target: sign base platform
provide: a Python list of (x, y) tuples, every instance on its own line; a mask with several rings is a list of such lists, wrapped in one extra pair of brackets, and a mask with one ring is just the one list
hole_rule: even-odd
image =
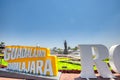
[(61, 72), (58, 72), (58, 76), (44, 76), (31, 74), (18, 72), (10, 71), (6, 69), (0, 69), (0, 77), (12, 78), (23, 79), (30, 80), (28, 79), (33, 80), (60, 80)]

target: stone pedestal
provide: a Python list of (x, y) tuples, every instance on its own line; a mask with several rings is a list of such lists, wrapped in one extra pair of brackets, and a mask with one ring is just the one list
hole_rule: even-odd
[(0, 77), (13, 78), (21, 79), (32, 80), (60, 80), (61, 73), (59, 71), (58, 76), (44, 76), (31, 74), (23, 73), (15, 72), (4, 69), (0, 69)]
[(68, 54), (68, 52), (65, 48), (64, 50), (64, 54)]

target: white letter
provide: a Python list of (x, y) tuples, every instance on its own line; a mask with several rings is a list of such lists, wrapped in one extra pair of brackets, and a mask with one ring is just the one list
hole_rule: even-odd
[(17, 49), (16, 48), (12, 48), (11, 53), (11, 58), (12, 60), (16, 58), (16, 53)]
[(30, 48), (29, 47), (26, 51), (26, 57), (32, 57), (32, 49)]
[(44, 61), (38, 60), (37, 63), (36, 73), (38, 74), (40, 71), (40, 74), (43, 74), (42, 70), (43, 62)]
[(46, 60), (44, 72), (44, 76), (45, 75), (48, 73), (46, 72), (50, 72), (51, 77), (53, 74), (51, 62), (51, 60)]
[(32, 57), (37, 57), (37, 53), (36, 49), (33, 49), (33, 53)]
[(11, 48), (10, 50), (10, 48), (6, 48), (4, 54), (4, 58), (6, 61), (10, 59)]
[(38, 51), (38, 57), (45, 57), (45, 51), (39, 50)]
[(32, 73), (35, 73), (35, 62), (33, 61), (31, 62), (30, 73), (34, 72)]
[(30, 72), (30, 60), (28, 63), (28, 67), (27, 72)]
[(109, 52), (107, 48), (103, 45), (94, 45), (93, 47), (95, 48), (96, 58), (97, 59), (94, 59), (95, 64), (97, 67), (97, 69), (100, 75), (104, 78), (114, 78), (114, 77), (109, 69), (108, 65), (104, 62), (102, 61), (109, 57)]
[(93, 66), (94, 63), (92, 58), (92, 54), (91, 45), (79, 45), (80, 52), (81, 62), (82, 69), (80, 75), (82, 78), (97, 78), (94, 73)]
[(120, 45), (115, 45), (111, 47), (110, 50), (110, 65), (114, 71), (120, 73)]
[(17, 50), (16, 58), (21, 58), (22, 57), (21, 53), (21, 49), (19, 47)]
[(21, 51), (21, 58), (25, 58), (26, 56), (26, 48), (22, 48)]
[(26, 69), (25, 62), (23, 62), (22, 65), (22, 71), (24, 71), (25, 73)]
[[(108, 67), (107, 64), (102, 61), (103, 60), (107, 58), (108, 58), (109, 55), (108, 50), (105, 46), (101, 45), (81, 45), (79, 46), (80, 48), (81, 55), (80, 53), (81, 57), (81, 64), (82, 66), (81, 77), (86, 78), (96, 78), (96, 77), (93, 70), (93, 66), (94, 62), (97, 67), (99, 73), (102, 77), (107, 78), (113, 78), (114, 77)], [(94, 48), (96, 55), (96, 59), (93, 60), (92, 57), (92, 46)]]
[(7, 69), (11, 69), (11, 63), (8, 63)]

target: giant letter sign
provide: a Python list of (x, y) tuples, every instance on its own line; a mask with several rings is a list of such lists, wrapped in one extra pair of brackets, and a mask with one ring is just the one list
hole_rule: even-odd
[(112, 46), (110, 49), (110, 64), (113, 70), (116, 72), (120, 73), (120, 45), (114, 45), (116, 46)]
[(58, 72), (57, 65), (57, 57), (55, 56), (50, 56), (50, 50), (47, 48), (32, 47), (24, 46), (6, 46), (5, 52), (4, 55), (4, 59), (8, 62), (8, 66), (7, 69), (10, 70), (22, 72), (34, 74), (40, 75), (44, 75), (57, 76)]
[[(101, 45), (79, 45), (79, 47), (81, 55), (81, 62), (82, 70), (80, 76), (83, 78), (96, 78), (95, 73), (94, 75), (93, 65), (95, 64), (97, 67), (99, 74), (104, 78), (113, 78), (114, 77), (108, 67), (107, 64), (102, 61), (103, 60), (109, 57), (109, 52), (107, 48), (105, 46)], [(94, 52), (96, 53), (96, 57), (93, 61), (92, 55), (93, 51), (92, 53), (92, 48), (94, 48)]]

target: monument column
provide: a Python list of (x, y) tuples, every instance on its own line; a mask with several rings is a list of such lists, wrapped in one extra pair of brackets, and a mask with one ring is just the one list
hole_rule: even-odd
[(64, 46), (64, 50), (63, 54), (68, 54), (67, 43), (65, 39)]

